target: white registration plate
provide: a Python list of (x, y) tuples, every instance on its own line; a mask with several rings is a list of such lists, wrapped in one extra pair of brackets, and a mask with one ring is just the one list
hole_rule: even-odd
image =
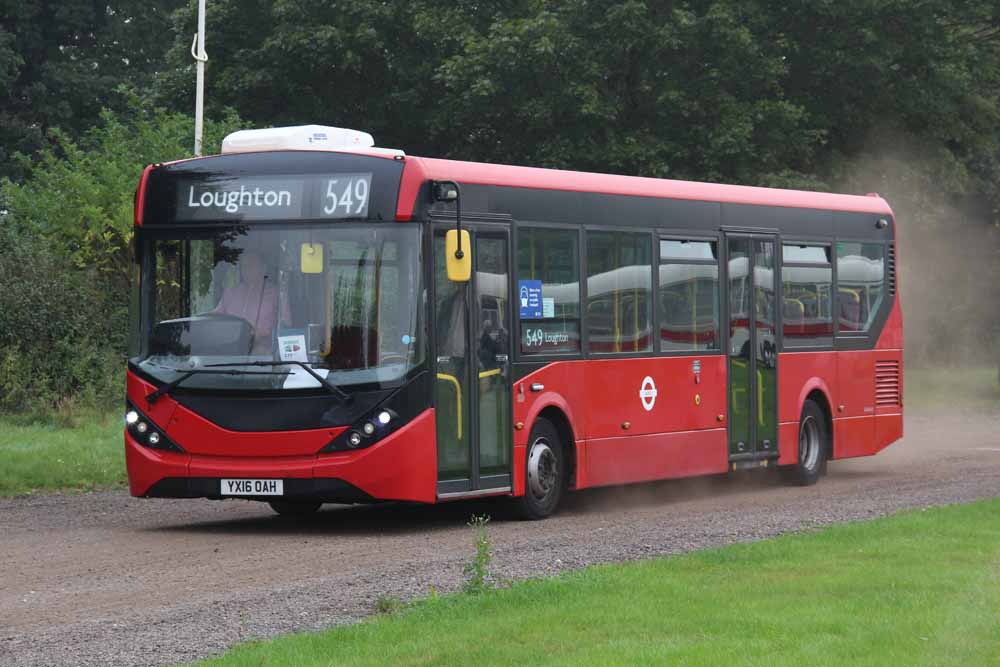
[(277, 479), (221, 479), (221, 495), (226, 496), (279, 496), (283, 495), (283, 480)]

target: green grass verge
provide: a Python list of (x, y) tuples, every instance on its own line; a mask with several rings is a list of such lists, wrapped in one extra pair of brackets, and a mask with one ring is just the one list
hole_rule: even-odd
[(72, 427), (62, 426), (52, 422), (27, 423), (20, 419), (0, 418), (0, 496), (20, 495), (40, 491), (65, 490), (84, 490), (123, 485), (126, 480), (121, 415), (90, 414), (73, 418), (77, 423)]
[(1000, 664), (1000, 500), (908, 513), (889, 518), (634, 564), (595, 567), (549, 579), (518, 583), (506, 590), (425, 600), (401, 612), (320, 633), (297, 635), (239, 646), (221, 658), (201, 663), (214, 666), (554, 664), (558, 665), (717, 664), (772, 665), (973, 665)]
[(977, 368), (966, 367), (960, 368), (947, 367), (935, 368), (904, 368), (904, 397), (905, 409), (917, 414), (929, 414), (958, 411), (967, 412), (993, 412), (1000, 411), (1000, 386), (998, 382), (996, 366)]

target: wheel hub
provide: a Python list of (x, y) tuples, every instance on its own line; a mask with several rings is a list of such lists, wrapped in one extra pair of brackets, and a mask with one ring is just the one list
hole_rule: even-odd
[(544, 438), (538, 438), (533, 443), (529, 453), (527, 469), (528, 487), (533, 496), (541, 500), (553, 491), (558, 481), (558, 472), (555, 455), (549, 445), (548, 441)]
[(819, 435), (819, 427), (814, 417), (808, 415), (802, 423), (800, 428), (799, 443), (799, 455), (800, 465), (807, 470), (813, 470), (816, 466), (819, 458), (821, 445)]

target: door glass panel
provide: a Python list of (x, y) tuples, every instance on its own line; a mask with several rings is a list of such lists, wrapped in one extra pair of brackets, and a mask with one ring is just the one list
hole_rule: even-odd
[(754, 291), (755, 335), (754, 348), (756, 352), (754, 379), (756, 398), (755, 402), (756, 442), (758, 452), (776, 451), (777, 435), (776, 418), (777, 396), (777, 353), (776, 340), (775, 243), (770, 240), (754, 240)]
[(435, 387), (438, 468), (438, 480), (469, 478), (471, 470), (469, 441), (470, 427), (467, 373), (468, 308), (466, 300), (467, 283), (453, 282), (447, 279), (445, 259), (445, 240), (441, 234), (434, 237), (435, 285), (435, 309), (437, 373)]
[(730, 454), (746, 453), (752, 451), (751, 439), (751, 413), (750, 364), (751, 359), (750, 320), (751, 313), (750, 248), (750, 239), (730, 238), (728, 242), (729, 341), (730, 419)]
[(476, 365), (478, 378), (479, 475), (510, 473), (510, 383), (508, 370), (510, 309), (508, 301), (509, 281), (506, 237), (496, 238), (479, 236), (476, 241), (476, 265), (475, 286), (478, 321)]

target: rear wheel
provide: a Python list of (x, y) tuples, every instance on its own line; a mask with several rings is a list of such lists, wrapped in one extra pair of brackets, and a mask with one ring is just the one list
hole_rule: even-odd
[(821, 408), (813, 400), (807, 400), (804, 404), (800, 420), (798, 446), (798, 464), (782, 468), (782, 473), (788, 481), (794, 484), (805, 486), (815, 484), (825, 470), (829, 447), (829, 435), (825, 416)]
[(526, 463), (525, 492), (523, 496), (515, 499), (515, 509), (522, 519), (535, 520), (546, 518), (556, 510), (566, 487), (566, 473), (562, 447), (557, 430), (551, 422), (540, 417), (535, 423), (530, 434)]
[(299, 518), (313, 515), (318, 511), (322, 504), (318, 502), (273, 501), (268, 503), (273, 510), (279, 515), (285, 517)]

